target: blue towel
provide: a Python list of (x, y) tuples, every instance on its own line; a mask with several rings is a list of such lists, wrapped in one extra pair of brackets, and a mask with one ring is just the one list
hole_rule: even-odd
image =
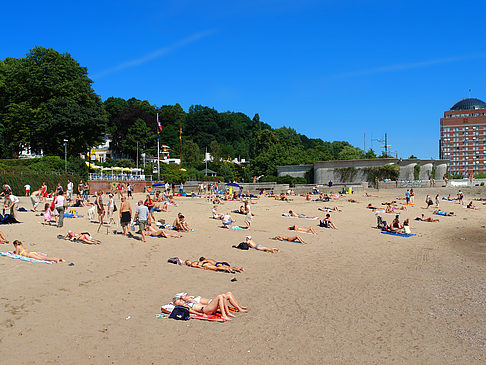
[(54, 262), (50, 261), (39, 260), (23, 256), (15, 254), (14, 254), (11, 252), (0, 252), (0, 255), (3, 256), (9, 257), (14, 259), (18, 259), (29, 262), (34, 263), (44, 263), (51, 264)]
[(402, 234), (394, 232), (383, 231), (381, 232), (382, 234), (395, 235), (393, 236), (408, 237), (414, 236), (417, 234)]

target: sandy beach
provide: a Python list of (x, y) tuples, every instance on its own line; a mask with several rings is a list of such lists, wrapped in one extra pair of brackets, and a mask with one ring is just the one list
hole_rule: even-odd
[[(155, 216), (171, 223), (179, 211), (183, 213), (194, 232), (184, 233), (180, 239), (149, 238), (146, 243), (109, 232), (84, 218), (65, 219), (64, 228), (41, 225), (43, 218), (32, 212), (18, 212), (20, 224), (0, 226), (8, 240), (22, 240), (28, 249), (65, 258), (67, 263), (53, 264), (31, 263), (0, 256), (1, 285), (0, 290), (0, 356), (2, 364), (275, 364), (303, 363), (338, 364), (479, 364), (486, 362), (486, 207), (475, 201), (480, 210), (466, 209), (454, 202), (442, 201), (439, 208), (457, 213), (455, 217), (439, 217), (437, 224), (412, 220), (423, 213), (431, 217), (433, 208), (424, 209), (425, 193), (444, 195), (457, 190), (417, 189), (415, 205), (400, 213), (400, 221), (410, 218), (414, 237), (405, 238), (381, 234), (376, 228), (376, 216), (365, 205), (377, 205), (404, 195), (405, 189), (368, 192), (379, 197), (351, 196), (360, 203), (349, 203), (345, 197), (327, 203), (308, 201), (298, 195), (293, 202), (276, 201), (272, 198), (255, 199), (252, 208), (255, 215), (250, 231), (221, 229), (221, 222), (210, 218), (212, 205), (202, 198), (177, 198), (177, 206)], [(230, 290), (242, 304), (249, 307), (249, 313), (236, 313), (236, 318), (225, 323), (191, 320), (187, 322), (156, 318), (161, 306), (170, 302), (174, 294), (183, 291), (210, 298)], [(169, 264), (166, 259), (176, 256), (187, 260), (203, 256), (245, 267), (246, 272), (234, 274), (220, 273)], [(318, 207), (337, 206), (343, 211), (330, 213), (338, 230), (317, 227), (319, 221), (281, 217), (288, 210), (323, 217)], [(278, 234), (291, 234), (287, 227), (294, 224), (315, 227), (319, 235), (300, 234), (309, 245), (271, 240)], [(248, 233), (259, 244), (282, 249), (278, 254), (233, 249)], [(101, 241), (102, 245), (89, 245), (57, 239), (58, 235), (68, 231), (88, 232)], [(226, 202), (217, 208), (222, 214), (239, 208), (240, 202)], [(21, 206), (31, 209), (29, 198), (22, 197)], [(0, 251), (11, 251), (12, 243), (0, 245)], [(233, 214), (239, 224), (244, 224), (244, 216)], [(381, 214), (390, 224), (394, 215)], [(469, 202), (473, 196), (467, 194), (464, 202)], [(84, 215), (88, 208), (76, 208)]]

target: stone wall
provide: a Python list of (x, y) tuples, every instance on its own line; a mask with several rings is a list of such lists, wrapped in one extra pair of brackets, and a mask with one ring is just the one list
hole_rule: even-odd
[(278, 166), (277, 169), (277, 176), (285, 176), (287, 175), (293, 177), (300, 177), (305, 178), (305, 174), (311, 169), (312, 169), (313, 165), (309, 164), (310, 165), (296, 165)]

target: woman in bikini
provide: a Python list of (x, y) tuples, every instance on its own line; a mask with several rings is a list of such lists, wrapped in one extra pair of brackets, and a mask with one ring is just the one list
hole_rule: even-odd
[(101, 242), (92, 238), (89, 234), (90, 233), (79, 233), (69, 230), (67, 234), (67, 235), (63, 238), (75, 241), (76, 240), (92, 244), (100, 244)]
[(295, 225), (288, 227), (289, 230), (300, 231), (300, 232), (311, 233), (317, 235), (317, 233), (313, 227), (303, 228), (304, 227), (299, 227), (296, 225)]
[(275, 253), (277, 253), (281, 250), (278, 248), (269, 248), (265, 247), (260, 244), (256, 244), (252, 239), (251, 236), (246, 236), (245, 241), (250, 248), (261, 251)]
[(149, 224), (146, 228), (145, 234), (154, 237), (174, 238), (178, 238), (182, 237), (182, 235), (176, 234), (167, 233), (163, 230), (161, 229), (159, 230), (155, 228), (150, 225)]
[(23, 245), (21, 241), (17, 240), (16, 239), (13, 243), (15, 250), (13, 253), (21, 256), (28, 257), (34, 259), (46, 261), (52, 261), (57, 263), (61, 262), (65, 262), (66, 261), (62, 258), (53, 257), (49, 257), (40, 253), (35, 252), (31, 252)]
[[(204, 305), (208, 305), (213, 299), (206, 298), (199, 296), (192, 296), (187, 293), (179, 293), (174, 296), (183, 300), (186, 302), (198, 303)], [(240, 312), (247, 312), (248, 307), (240, 305), (232, 293), (228, 291), (228, 292), (220, 295), (230, 304)]]
[(213, 259), (202, 257), (200, 257), (199, 262), (203, 263), (203, 264), (207, 262), (208, 263), (217, 267), (221, 266), (225, 266), (230, 268), (232, 270), (237, 272), (241, 272), (245, 271), (243, 267), (235, 267), (231, 266), (228, 262), (220, 262)]
[(291, 237), (279, 235), (274, 238), (275, 239), (281, 241), (299, 242), (303, 244), (308, 244), (299, 236), (295, 236)]
[(188, 308), (191, 313), (207, 315), (214, 314), (219, 311), (221, 314), (221, 318), (228, 320), (235, 317), (227, 309), (226, 300), (223, 296), (219, 295), (213, 298), (209, 304), (205, 305), (199, 303), (187, 302), (180, 298), (174, 298), (173, 302), (175, 306), (176, 305), (184, 306)]
[(236, 272), (230, 268), (232, 267), (222, 265), (218, 266), (213, 265), (208, 262), (204, 262), (196, 261), (185, 260), (184, 263), (187, 267), (188, 266), (195, 268), (199, 268), (207, 270), (216, 271), (221, 271), (226, 272), (233, 273)]

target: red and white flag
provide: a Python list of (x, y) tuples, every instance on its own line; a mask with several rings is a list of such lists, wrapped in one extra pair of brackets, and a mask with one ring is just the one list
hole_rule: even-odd
[(162, 130), (162, 126), (159, 120), (158, 113), (157, 114), (157, 123), (159, 131), (160, 133)]

